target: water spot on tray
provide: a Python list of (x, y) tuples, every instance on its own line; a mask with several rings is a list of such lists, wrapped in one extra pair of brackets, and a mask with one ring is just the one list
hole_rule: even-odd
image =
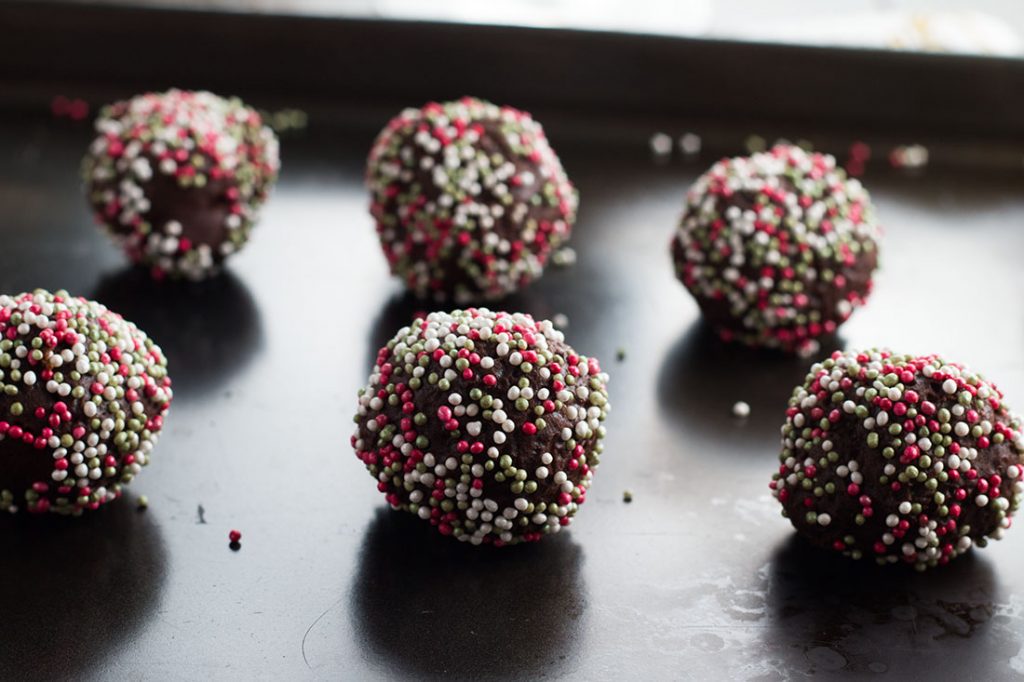
[(720, 636), (706, 632), (697, 634), (690, 638), (690, 645), (701, 651), (711, 653), (721, 651), (725, 646), (725, 642)]
[(766, 650), (782, 656), (791, 676), (841, 670), (856, 673), (905, 673), (913, 657), (942, 654), (949, 657), (950, 676), (969, 670), (995, 678), (1007, 676), (1015, 664), (1024, 672), (1024, 653), (1019, 653), (1022, 631), (1021, 600), (1004, 592), (989, 561), (973, 553), (942, 569), (919, 574), (901, 567), (878, 567), (811, 548), (795, 536), (777, 551), (766, 569), (739, 590), (765, 593), (765, 614), (757, 643), (745, 642), (738, 654), (748, 658), (763, 657)]
[(1011, 669), (1015, 672), (1022, 674), (1024, 674), (1024, 645), (1022, 645), (1016, 656), (1011, 659), (1009, 664)]
[(818, 646), (810, 649), (806, 652), (806, 657), (808, 661), (813, 667), (815, 671), (828, 671), (832, 672), (844, 669), (848, 663), (845, 656), (839, 652), (831, 648)]

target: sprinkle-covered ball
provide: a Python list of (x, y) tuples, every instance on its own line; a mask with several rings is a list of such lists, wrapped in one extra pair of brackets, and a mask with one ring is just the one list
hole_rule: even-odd
[(418, 317), (381, 348), (367, 386), (360, 391), (352, 445), (393, 508), (409, 511), (461, 541), (500, 545), (535, 541), (566, 526), (583, 502), (600, 458), (608, 408), (607, 379), (596, 359), (577, 354), (548, 320), (537, 322), (527, 315), (471, 309)]
[(831, 155), (807, 152), (798, 147), (780, 145), (766, 152), (719, 161), (694, 184), (688, 193), (684, 213), (671, 245), (677, 276), (695, 297), (708, 323), (726, 340), (807, 353), (818, 350), (817, 337), (834, 332), (871, 293), (880, 234), (869, 195), (857, 179), (848, 178)]
[(528, 113), (468, 97), (453, 102), (428, 104), (420, 109), (407, 109), (390, 121), (375, 141), (368, 160), (367, 183), (372, 195), (371, 210), (389, 267), (419, 297), (462, 302), (496, 299), (515, 291), (540, 276), (552, 251), (567, 240), (576, 217), (578, 197), (541, 127)]
[(131, 323), (97, 303), (58, 292), (37, 291), (16, 296), (0, 296), (0, 476), (0, 509), (77, 515), (118, 498), (122, 489), (148, 462), (173, 395), (161, 349)]
[(872, 557), (879, 563), (908, 563), (919, 569), (944, 564), (976, 545), (984, 546), (989, 538), (1001, 538), (1024, 494), (1024, 439), (1021, 419), (1010, 411), (997, 387), (966, 368), (935, 355), (916, 357), (874, 351), (838, 353), (812, 367), (804, 385), (794, 389), (782, 431), (781, 465), (769, 485), (796, 529), (814, 544), (857, 558)]
[(82, 164), (88, 197), (97, 219), (134, 262), (148, 266), (157, 278), (166, 275), (200, 279), (216, 272), (226, 257), (244, 246), (279, 171), (278, 142), (273, 132), (261, 122), (260, 115), (237, 99), (226, 99), (210, 93), (173, 90), (163, 93), (148, 93), (104, 107), (95, 124), (97, 134)]

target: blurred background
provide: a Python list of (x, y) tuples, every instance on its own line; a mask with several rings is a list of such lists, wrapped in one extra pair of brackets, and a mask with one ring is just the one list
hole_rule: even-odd
[(1022, 57), (1024, 52), (1024, 2), (1010, 0), (849, 0), (839, 3), (824, 3), (817, 0), (776, 0), (756, 3), (745, 0), (512, 0), (489, 2), (478, 0), (447, 0), (441, 3), (418, 0), (105, 0), (88, 4), (135, 5), (358, 18), (436, 21), (625, 32), (719, 39)]

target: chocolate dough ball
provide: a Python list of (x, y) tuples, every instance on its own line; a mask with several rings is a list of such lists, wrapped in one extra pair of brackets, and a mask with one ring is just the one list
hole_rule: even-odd
[(917, 357), (876, 351), (837, 353), (812, 367), (803, 386), (795, 388), (782, 431), (781, 464), (770, 486), (797, 531), (815, 545), (833, 549), (853, 558), (872, 557), (880, 564), (905, 563), (920, 569), (944, 564), (976, 545), (984, 546), (989, 538), (1001, 538), (1024, 494), (1024, 442), (1021, 419), (1010, 411), (997, 387), (966, 368), (936, 355)]
[(122, 485), (128, 483), (148, 463), (173, 395), (161, 349), (133, 324), (95, 302), (69, 296), (66, 292), (37, 291), (14, 296), (0, 295), (0, 480), (0, 508), (15, 512), (22, 508), (35, 513), (54, 512), (72, 516), (119, 498)]
[(578, 196), (548, 142), (542, 128), (528, 113), (471, 98), (451, 102), (426, 104), (422, 109), (407, 109), (389, 123), (376, 139), (368, 159), (367, 182), (372, 196), (371, 209), (383, 249), (393, 274), (402, 278), (406, 286), (419, 297), (463, 303), (501, 298), (540, 277), (551, 252), (568, 239), (577, 212)]
[(226, 257), (245, 245), (279, 171), (278, 142), (273, 132), (262, 124), (260, 115), (237, 99), (226, 99), (210, 93), (172, 90), (165, 93), (149, 93), (107, 106), (100, 113), (95, 125), (97, 134), (83, 162), (83, 174), (96, 219), (135, 262), (147, 266), (156, 277), (171, 276), (200, 279), (216, 272)]
[(870, 294), (877, 262), (880, 233), (869, 196), (858, 180), (849, 178), (830, 155), (806, 152), (798, 147), (781, 145), (763, 153), (719, 161), (695, 182), (689, 192), (681, 221), (671, 245), (677, 276), (695, 297), (707, 322), (726, 340), (805, 353), (816, 352), (820, 336), (833, 333)]
[(596, 360), (576, 353), (549, 321), (536, 322), (527, 315), (471, 309), (418, 317), (380, 350), (367, 386), (360, 391), (352, 445), (392, 507), (408, 511), (462, 541), (500, 545), (534, 541), (565, 526), (583, 503), (601, 452), (608, 408), (607, 377)]

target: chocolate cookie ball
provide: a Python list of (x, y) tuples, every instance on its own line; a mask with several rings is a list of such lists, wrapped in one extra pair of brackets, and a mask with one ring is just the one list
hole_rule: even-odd
[(539, 125), (528, 113), (467, 97), (454, 102), (428, 104), (420, 109), (407, 109), (389, 123), (377, 138), (368, 158), (367, 183), (372, 195), (371, 209), (383, 249), (391, 269), (416, 296), (460, 303), (501, 298), (540, 277), (551, 251), (568, 239), (577, 212), (578, 196)]
[(577, 354), (549, 321), (536, 322), (527, 315), (473, 309), (419, 316), (381, 349), (367, 386), (360, 391), (352, 445), (393, 508), (408, 511), (464, 542), (502, 545), (535, 540), (566, 526), (584, 501), (601, 453), (608, 409), (607, 380), (596, 359)]
[(781, 465), (770, 486), (797, 531), (815, 545), (833, 549), (853, 558), (872, 557), (880, 564), (905, 563), (920, 569), (944, 564), (976, 545), (984, 546), (989, 538), (1001, 538), (1024, 494), (1024, 442), (1021, 419), (1010, 411), (997, 387), (966, 368), (935, 355), (919, 357), (893, 355), (886, 351), (836, 353), (812, 367), (804, 385), (794, 390), (782, 431)]
[(279, 170), (278, 143), (274, 133), (262, 124), (260, 116), (237, 99), (226, 99), (210, 93), (172, 90), (165, 93), (149, 93), (107, 106), (100, 113), (95, 125), (97, 134), (83, 162), (83, 174), (95, 216), (134, 262), (147, 266), (157, 278), (166, 275), (200, 279), (216, 272), (226, 257), (244, 246)]
[(54, 512), (74, 516), (118, 498), (122, 489), (148, 462), (173, 395), (162, 352), (141, 330), (100, 304), (60, 292), (37, 291), (16, 296), (0, 296), (0, 476), (0, 508), (15, 512), (22, 508), (35, 513)]
[(830, 155), (807, 152), (796, 146), (777, 146), (767, 152), (720, 161), (698, 179), (688, 193), (681, 222), (671, 245), (677, 275), (696, 299), (706, 320), (725, 340), (806, 353), (817, 351), (817, 337), (832, 333), (871, 293), (880, 233), (868, 193), (856, 179), (849, 179)]

